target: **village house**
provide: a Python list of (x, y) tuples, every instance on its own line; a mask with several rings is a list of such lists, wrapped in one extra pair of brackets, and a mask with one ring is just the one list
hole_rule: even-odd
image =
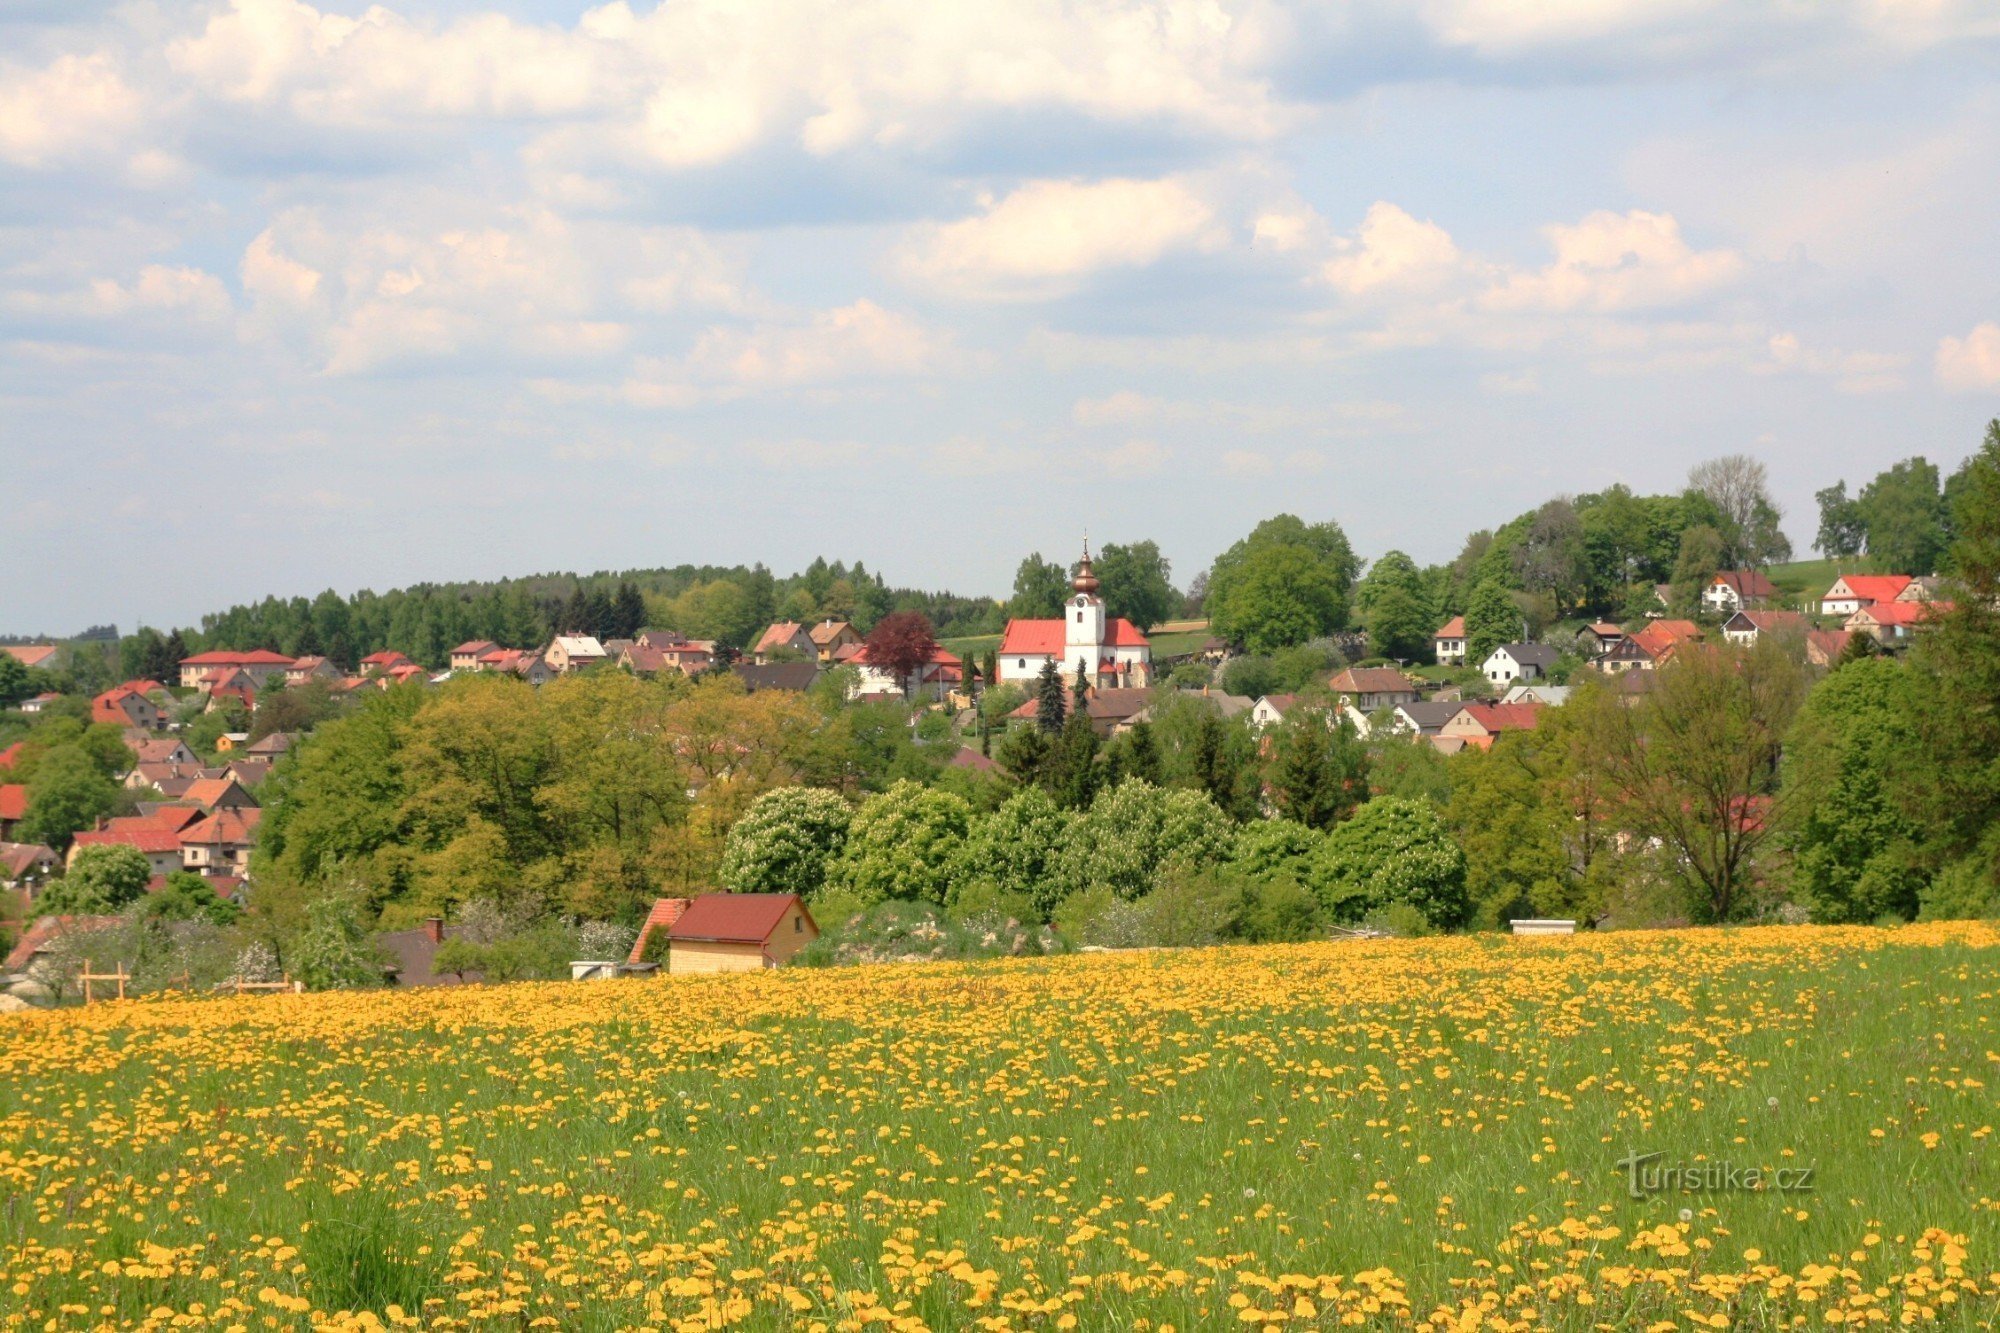
[(60, 863), (56, 854), (51, 848), (38, 844), (0, 842), (0, 888), (22, 893), (31, 901)]
[(621, 658), (628, 668), (640, 674), (653, 674), (670, 668), (692, 677), (708, 670), (715, 664), (716, 644), (714, 640), (694, 640), (677, 631), (644, 630)]
[(1453, 617), (1434, 634), (1435, 659), (1438, 665), (1461, 666), (1466, 662), (1467, 644), (1464, 616)]
[(216, 682), (233, 682), (239, 677), (248, 681), (252, 690), (261, 689), (275, 677), (283, 678), (294, 663), (294, 659), (272, 651), (259, 649), (250, 651), (218, 650), (194, 655), (179, 662), (181, 687), (211, 692)]
[(1662, 618), (1651, 622), (1629, 638), (1644, 649), (1650, 662), (1656, 665), (1667, 661), (1682, 644), (1700, 641), (1705, 636), (1700, 626), (1690, 620)]
[(1529, 704), (1556, 707), (1566, 704), (1573, 692), (1573, 687), (1538, 683), (1534, 684), (1517, 684), (1509, 688), (1499, 702), (1504, 705)]
[(27, 815), (27, 788), (23, 783), (0, 784), (0, 840), (12, 840), (15, 828)]
[[(1087, 689), (1082, 705), (1094, 732), (1101, 738), (1107, 738), (1128, 729), (1135, 722), (1147, 716), (1152, 700), (1151, 691), (1137, 688), (1102, 687)], [(1006, 715), (1010, 722), (1032, 722), (1039, 717), (1039, 699), (1031, 698)], [(1073, 690), (1065, 689), (1065, 718), (1077, 710), (1077, 701)]]
[(811, 628), (808, 633), (818, 660), (823, 664), (830, 664), (839, 650), (844, 647), (857, 646), (862, 642), (862, 637), (850, 622), (828, 618)]
[(0, 651), (15, 658), (22, 666), (32, 669), (54, 670), (57, 665), (58, 647), (51, 645), (0, 645)]
[(223, 808), (189, 825), (180, 832), (181, 868), (202, 875), (224, 875), (241, 877), (247, 874), (250, 855), (255, 843), (255, 825), (236, 810)]
[(1868, 634), (1882, 644), (1897, 644), (1907, 641), (1913, 632), (1932, 617), (1950, 609), (1950, 602), (1911, 601), (1875, 602), (1860, 608), (1846, 618), (1842, 627), (1851, 632)]
[(1593, 658), (1602, 656), (1626, 638), (1621, 626), (1607, 622), (1596, 622), (1585, 627), (1577, 636), (1577, 646), (1579, 651)]
[(1820, 603), (1822, 616), (1844, 618), (1866, 607), (1900, 600), (1914, 580), (1905, 575), (1866, 575), (1855, 574), (1840, 576), (1822, 597)]
[(1467, 705), (1463, 701), (1420, 701), (1399, 705), (1393, 711), (1393, 727), (1396, 732), (1416, 738), (1429, 738), (1438, 735), (1447, 722)]
[(668, 940), (667, 972), (673, 975), (752, 971), (781, 966), (819, 935), (819, 929), (799, 895), (790, 893), (709, 893), (694, 897), (666, 928)]
[(997, 658), (998, 681), (1030, 686), (1051, 661), (1066, 681), (1073, 680), (1080, 671), (1087, 683), (1117, 688), (1144, 687), (1151, 682), (1151, 648), (1149, 639), (1126, 618), (1107, 618), (1087, 543), (1061, 620), (1010, 619), (1005, 626)]
[(307, 655), (295, 659), (285, 672), (286, 685), (300, 685), (312, 681), (319, 681), (330, 685), (343, 679), (340, 671), (327, 657), (316, 655)]
[(899, 680), (892, 668), (874, 663), (865, 644), (859, 650), (847, 656), (843, 664), (853, 667), (857, 674), (848, 691), (848, 698), (857, 699), (872, 696), (902, 696), (908, 699), (940, 702), (963, 683), (964, 667), (961, 659), (941, 647), (935, 648), (929, 661)]
[(457, 927), (447, 927), (441, 917), (430, 917), (414, 929), (381, 933), (373, 936), (373, 942), (390, 960), (385, 973), (390, 984), (404, 987), (465, 984), (481, 980), (477, 973), (438, 972), (434, 965), (435, 957), (442, 944), (457, 936)]
[(498, 645), (489, 640), (477, 639), (455, 646), (448, 655), (448, 667), (455, 672), (472, 672), (480, 669), (480, 660), (484, 655), (498, 649)]
[(169, 807), (149, 815), (119, 817), (105, 822), (103, 827), (76, 833), (69, 851), (67, 864), (73, 866), (79, 853), (88, 847), (121, 845), (133, 847), (145, 857), (152, 875), (167, 875), (181, 868), (182, 859), (179, 821), (189, 816), (199, 820), (200, 812)]
[(1754, 646), (1762, 633), (1791, 634), (1802, 638), (1809, 625), (1803, 613), (1779, 611), (1742, 610), (1732, 615), (1722, 626), (1723, 637), (1729, 643), (1743, 647)]
[(1330, 690), (1361, 713), (1368, 714), (1418, 700), (1421, 695), (1416, 682), (1395, 668), (1379, 667), (1351, 667), (1335, 673), (1328, 682)]
[(1533, 681), (1543, 678), (1561, 656), (1551, 645), (1531, 643), (1515, 643), (1499, 646), (1481, 665), (1481, 672), (1494, 684), (1509, 684), (1519, 681)]
[(755, 693), (761, 690), (774, 690), (802, 692), (811, 688), (822, 675), (820, 664), (816, 661), (757, 664), (738, 663), (731, 669), (744, 684), (747, 692)]
[(1852, 633), (1846, 630), (1827, 631), (1814, 629), (1806, 633), (1806, 660), (1811, 665), (1823, 668), (1830, 668), (1838, 664), (1846, 652)]
[(1292, 692), (1260, 697), (1251, 709), (1251, 723), (1262, 731), (1280, 723), (1297, 702), (1298, 696)]
[(48, 706), (60, 700), (63, 696), (57, 692), (42, 692), (20, 703), (17, 707), (21, 713), (31, 715), (40, 714)]
[(607, 656), (601, 644), (593, 635), (556, 635), (543, 655), (552, 669), (561, 674), (578, 672), (607, 660)]
[(1513, 704), (1466, 704), (1439, 729), (1438, 740), (1450, 743), (1446, 748), (1454, 750), (1463, 746), (1488, 750), (1499, 735), (1512, 731), (1535, 730), (1542, 705), (1517, 703)]
[(165, 719), (155, 702), (145, 693), (125, 685), (120, 685), (95, 697), (92, 702), (92, 722), (149, 731), (156, 730), (164, 725)]
[(386, 650), (364, 656), (358, 664), (360, 675), (386, 675), (398, 668), (416, 664), (408, 656), (398, 651)]
[(1762, 604), (1776, 595), (1776, 588), (1765, 575), (1755, 570), (1736, 570), (1717, 573), (1701, 593), (1703, 608), (1717, 615), (1726, 615)]
[(752, 649), (753, 660), (758, 664), (765, 664), (773, 654), (781, 652), (796, 654), (800, 660), (814, 661), (818, 660), (818, 649), (809, 632), (799, 622), (775, 622), (767, 628)]
[(244, 747), (245, 754), (252, 756), (274, 759), (289, 751), (293, 744), (292, 736), (284, 732), (272, 732), (259, 739), (252, 741)]

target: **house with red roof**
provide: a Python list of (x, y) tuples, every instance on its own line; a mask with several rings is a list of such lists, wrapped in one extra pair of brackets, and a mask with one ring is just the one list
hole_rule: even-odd
[(122, 924), (120, 917), (107, 915), (63, 915), (40, 917), (27, 927), (19, 940), (0, 963), (0, 971), (17, 974), (27, 971), (42, 954), (51, 950), (59, 938), (72, 932), (88, 932), (112, 928)]
[(255, 826), (236, 810), (221, 809), (183, 828), (177, 836), (180, 868), (203, 875), (224, 875), (240, 877), (247, 873), (250, 854), (255, 844)]
[(1757, 606), (1777, 595), (1777, 590), (1768, 578), (1758, 570), (1721, 571), (1715, 575), (1701, 593), (1701, 602), (1706, 609), (1716, 614), (1725, 616), (1744, 609)]
[(839, 649), (850, 646), (857, 646), (862, 642), (861, 635), (849, 621), (827, 618), (810, 628), (807, 632), (819, 661), (824, 664), (831, 663)]
[(12, 840), (16, 824), (25, 818), (27, 811), (27, 787), (20, 783), (0, 784), (0, 840)]
[(1868, 634), (1885, 645), (1907, 641), (1913, 632), (1933, 617), (1951, 608), (1949, 601), (1887, 601), (1863, 606), (1847, 617), (1843, 626), (1847, 631)]
[(893, 668), (873, 662), (866, 643), (860, 649), (846, 658), (843, 664), (853, 666), (858, 674), (848, 693), (850, 700), (870, 696), (901, 696), (914, 700), (941, 701), (945, 695), (960, 688), (964, 678), (963, 660), (941, 647), (935, 647), (929, 660), (898, 681)]
[(819, 928), (799, 895), (791, 893), (712, 893), (696, 896), (665, 926), (669, 942), (667, 971), (672, 975), (752, 971), (781, 966), (819, 935)]
[(480, 639), (465, 642), (453, 648), (449, 654), (449, 666), (454, 672), (481, 670), (480, 659), (487, 654), (496, 651), (500, 646), (491, 641)]
[(78, 854), (87, 847), (123, 845), (133, 847), (146, 857), (151, 875), (167, 875), (182, 867), (181, 834), (169, 822), (157, 821), (147, 817), (133, 816), (111, 820), (101, 829), (82, 831), (75, 835), (68, 856), (68, 864), (73, 865)]
[(316, 680), (331, 684), (338, 682), (342, 679), (342, 673), (328, 658), (316, 655), (307, 655), (296, 659), (284, 674), (287, 685), (297, 685)]
[(0, 651), (12, 656), (24, 666), (32, 669), (37, 668), (54, 670), (58, 649), (55, 645), (0, 645)]
[(1871, 575), (1851, 574), (1840, 576), (1821, 598), (1821, 612), (1824, 616), (1845, 618), (1866, 607), (1881, 603), (1898, 601), (1913, 581), (1908, 575)]
[(1540, 713), (1546, 705), (1525, 703), (1507, 704), (1465, 704), (1439, 729), (1438, 739), (1446, 743), (1442, 748), (1455, 749), (1465, 745), (1488, 750), (1499, 735), (1512, 731), (1528, 731), (1537, 728)]
[(212, 673), (224, 672), (218, 679), (231, 679), (229, 672), (238, 671), (247, 676), (254, 688), (261, 688), (274, 677), (283, 677), (295, 660), (272, 650), (217, 650), (194, 655), (180, 661), (181, 687), (206, 689)]
[(766, 663), (770, 654), (782, 651), (795, 653), (803, 660), (818, 660), (818, 649), (809, 631), (799, 622), (784, 621), (771, 624), (759, 638), (752, 650), (754, 661), (759, 664)]
[(371, 654), (361, 659), (359, 663), (359, 674), (365, 675), (376, 674), (386, 675), (396, 668), (406, 665), (415, 665), (412, 660), (402, 653), (391, 649)]
[(95, 697), (92, 702), (92, 722), (147, 731), (156, 730), (165, 723), (158, 705), (144, 692), (127, 685), (119, 685)]
[(1806, 660), (1810, 665), (1827, 668), (1837, 665), (1845, 654), (1852, 635), (1848, 630), (1827, 631), (1814, 629), (1806, 633)]
[(1126, 618), (1107, 618), (1087, 543), (1060, 619), (1010, 619), (1005, 626), (997, 656), (998, 681), (1031, 686), (1050, 662), (1066, 681), (1073, 681), (1080, 671), (1089, 684), (1118, 688), (1144, 687), (1151, 683), (1151, 647), (1149, 639)]
[(1439, 665), (1464, 665), (1467, 652), (1467, 641), (1464, 616), (1454, 616), (1438, 629), (1433, 636), (1436, 660)]
[(1363, 714), (1371, 714), (1386, 708), (1391, 709), (1403, 704), (1417, 702), (1420, 697), (1417, 683), (1395, 668), (1381, 667), (1350, 667), (1335, 673), (1328, 681), (1328, 688)]
[(21, 893), (31, 900), (42, 884), (55, 872), (61, 861), (52, 849), (44, 845), (7, 842), (0, 842), (0, 888)]

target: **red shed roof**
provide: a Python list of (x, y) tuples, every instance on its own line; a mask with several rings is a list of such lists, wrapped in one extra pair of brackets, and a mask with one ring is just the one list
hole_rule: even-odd
[(761, 944), (767, 941), (794, 904), (803, 904), (798, 894), (714, 893), (697, 896), (669, 928), (669, 939)]
[(0, 784), (0, 820), (15, 821), (25, 817), (27, 802), (27, 787), (23, 784)]

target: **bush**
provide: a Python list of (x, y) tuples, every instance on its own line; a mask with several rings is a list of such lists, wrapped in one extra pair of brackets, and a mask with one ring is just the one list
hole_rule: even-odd
[(1434, 928), (1447, 929), (1460, 925), (1467, 913), (1465, 856), (1428, 801), (1386, 797), (1364, 804), (1354, 817), (1330, 831), (1321, 853), (1315, 887), (1328, 911), (1338, 920), (1358, 920), (1395, 902), (1407, 903), (1420, 911)]
[(829, 866), (845, 847), (853, 817), (851, 809), (837, 794), (821, 789), (795, 786), (775, 789), (758, 797), (730, 831), (718, 875), (724, 886), (737, 892), (796, 892), (810, 899), (823, 888)]
[(944, 903), (951, 883), (963, 872), (965, 852), (973, 812), (965, 799), (903, 779), (864, 804), (854, 818), (845, 847), (827, 871), (827, 887), (845, 890), (868, 904), (890, 899)]
[(1088, 812), (1069, 826), (1055, 862), (1064, 896), (1101, 884), (1127, 900), (1140, 897), (1157, 887), (1163, 875), (1212, 864), (1226, 859), (1234, 844), (1234, 826), (1204, 792), (1162, 789), (1135, 778), (1097, 796)]
[[(1077, 816), (1058, 807), (1053, 798), (1041, 787), (1029, 786), (1008, 798), (996, 811), (978, 821), (971, 835), (965, 862), (981, 880), (990, 881), (991, 893), (1020, 898), (1028, 904), (1027, 915), (1038, 921), (1046, 921), (1061, 895), (1057, 877), (1057, 860), (1067, 834)], [(953, 903), (963, 899), (966, 890), (954, 884)]]
[(128, 844), (88, 845), (77, 851), (65, 876), (46, 887), (36, 905), (37, 915), (88, 915), (113, 913), (143, 897), (152, 872), (144, 854)]

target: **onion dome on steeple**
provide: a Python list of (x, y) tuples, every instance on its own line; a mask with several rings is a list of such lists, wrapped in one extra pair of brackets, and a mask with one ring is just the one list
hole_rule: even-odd
[(1073, 591), (1081, 594), (1096, 595), (1100, 585), (1093, 571), (1087, 536), (1084, 541), (1082, 558), (1072, 582)]

